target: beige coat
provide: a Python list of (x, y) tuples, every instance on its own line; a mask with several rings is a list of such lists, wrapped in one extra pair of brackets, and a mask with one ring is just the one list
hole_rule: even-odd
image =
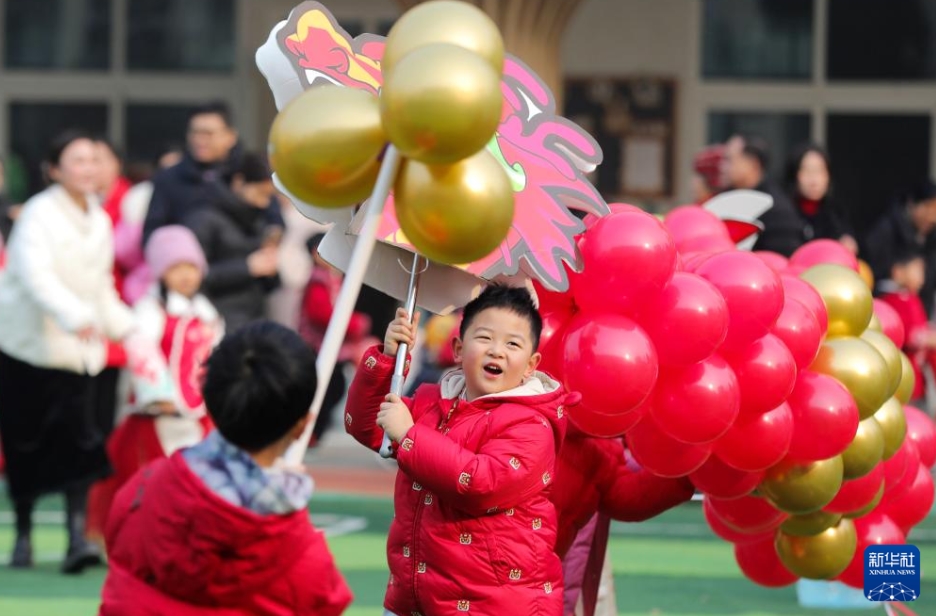
[[(111, 222), (97, 201), (89, 197), (89, 207), (85, 213), (61, 186), (53, 185), (27, 201), (10, 237), (6, 269), (0, 275), (0, 350), (21, 361), (43, 368), (51, 368), (96, 375), (106, 366), (106, 338), (118, 340), (123, 338), (133, 326), (132, 312), (119, 300), (113, 284), (113, 244)], [(90, 325), (97, 333), (92, 339), (83, 342), (75, 333)]]

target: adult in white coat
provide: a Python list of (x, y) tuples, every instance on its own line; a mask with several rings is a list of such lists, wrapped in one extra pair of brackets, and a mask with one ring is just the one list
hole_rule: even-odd
[(46, 492), (64, 491), (66, 498), (69, 542), (62, 572), (75, 573), (101, 561), (99, 553), (84, 537), (87, 490), (91, 482), (110, 472), (103, 433), (94, 409), (96, 377), (105, 366), (107, 339), (119, 340), (132, 329), (132, 313), (117, 297), (112, 280), (113, 246), (111, 223), (93, 193), (97, 176), (94, 143), (86, 133), (68, 132), (54, 140), (47, 160), (49, 177), (54, 183), (27, 201), (10, 237), (6, 268), (0, 276), (0, 436), (7, 465), (8, 490), (15, 506), (17, 534), (11, 566), (32, 566), (31, 517), (35, 499)]

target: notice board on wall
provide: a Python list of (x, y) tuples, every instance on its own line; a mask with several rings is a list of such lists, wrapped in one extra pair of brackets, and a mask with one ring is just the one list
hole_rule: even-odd
[(635, 200), (668, 199), (675, 193), (674, 179), (676, 103), (676, 84), (674, 79), (648, 76), (593, 76), (566, 78), (563, 115), (585, 128), (596, 140), (603, 150), (604, 160), (592, 177), (593, 182), (608, 202)]

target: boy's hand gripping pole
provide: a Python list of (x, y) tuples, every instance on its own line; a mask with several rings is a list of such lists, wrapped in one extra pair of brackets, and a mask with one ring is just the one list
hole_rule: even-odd
[[(414, 253), (411, 270), (407, 270), (410, 275), (405, 307), (410, 323), (413, 322), (416, 305), (420, 275), (428, 266), (428, 260), (424, 267), (420, 268), (420, 256)], [(409, 349), (407, 344), (400, 343), (395, 358), (395, 366), (391, 382), (390, 393), (401, 397), (404, 389), (406, 360)], [(382, 458), (389, 458), (393, 455), (391, 439), (385, 433), (379, 453)], [(401, 262), (400, 266), (406, 269)]]

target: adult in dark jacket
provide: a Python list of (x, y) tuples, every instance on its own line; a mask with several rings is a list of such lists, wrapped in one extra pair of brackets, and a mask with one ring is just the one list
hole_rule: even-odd
[(203, 283), (203, 291), (223, 316), (227, 332), (232, 332), (248, 322), (265, 317), (265, 296), (279, 285), (278, 270), (278, 227), (269, 225), (267, 209), (275, 190), (267, 163), (260, 155), (246, 153), (232, 175), (231, 190), (221, 193), (211, 207), (200, 208), (188, 214), (183, 223), (195, 233), (205, 253), (209, 268)]
[(858, 245), (843, 213), (836, 210), (834, 201), (830, 201), (831, 187), (831, 171), (828, 154), (821, 146), (814, 144), (806, 144), (799, 147), (794, 151), (787, 164), (785, 179), (785, 188), (804, 224), (804, 240), (809, 241), (815, 239), (830, 239), (837, 240), (854, 253), (858, 253)]
[(758, 251), (773, 251), (788, 257), (805, 242), (804, 231), (804, 223), (785, 194), (767, 178), (768, 152), (766, 143), (761, 138), (735, 135), (726, 144), (727, 179), (730, 186), (735, 189), (751, 189), (769, 194), (773, 199), (773, 206), (757, 219), (764, 224), (764, 229), (753, 248)]
[[(144, 245), (153, 231), (159, 227), (174, 224), (183, 224), (186, 217), (197, 210), (209, 207), (226, 197), (234, 169), (240, 165), (243, 153), (238, 143), (238, 134), (232, 123), (230, 111), (224, 103), (210, 103), (193, 111), (189, 118), (187, 133), (187, 149), (180, 163), (157, 174), (153, 179), (153, 192), (143, 228), (143, 241)], [(276, 200), (272, 196), (263, 216), (271, 223), (283, 227), (284, 223)]]
[(907, 251), (909, 246), (923, 253), (926, 264), (926, 276), (921, 296), (928, 315), (932, 316), (936, 289), (936, 184), (928, 180), (913, 187), (891, 205), (872, 227), (863, 244), (861, 254), (871, 267), (879, 290), (882, 284), (886, 287), (897, 254)]

